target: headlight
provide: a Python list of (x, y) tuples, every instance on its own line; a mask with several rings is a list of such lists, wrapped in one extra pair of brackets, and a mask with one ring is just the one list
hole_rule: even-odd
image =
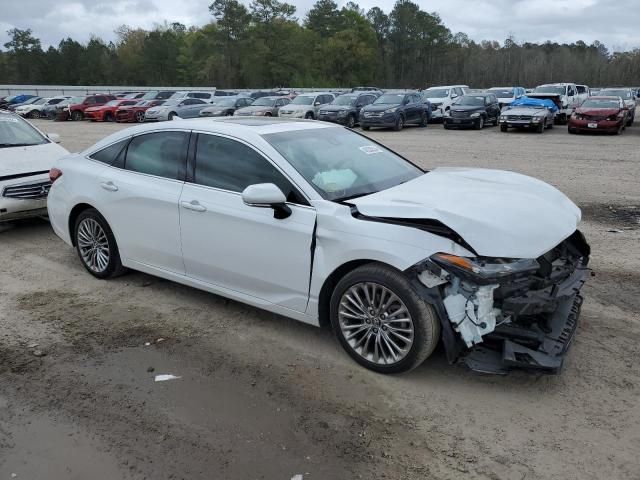
[(339, 117), (343, 117), (347, 115), (347, 111), (339, 111), (338, 114)]
[(450, 111), (445, 111), (443, 115), (445, 117), (449, 117), (451, 116)]
[(456, 273), (471, 277), (475, 279), (495, 281), (510, 276), (523, 273), (532, 273), (539, 269), (539, 263), (534, 259), (508, 259), (481, 257), (471, 258), (442, 253), (437, 253), (431, 257), (431, 260), (450, 273)]
[(398, 107), (394, 107), (389, 109), (388, 109), (383, 113), (393, 113), (397, 111), (398, 109)]
[(472, 114), (471, 113), (470, 118), (476, 118), (480, 117), (481, 114), (478, 112)]
[(504, 115), (501, 115), (500, 118), (501, 121), (506, 121), (507, 119), (508, 118)]

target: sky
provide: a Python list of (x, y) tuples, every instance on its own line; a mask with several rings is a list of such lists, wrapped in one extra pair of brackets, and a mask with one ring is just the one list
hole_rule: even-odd
[[(611, 50), (629, 50), (640, 46), (640, 4), (635, 0), (414, 0), (424, 10), (438, 13), (447, 27), (453, 32), (465, 32), (474, 40), (497, 40), (502, 43), (510, 34), (519, 42), (540, 42), (548, 40), (569, 43), (580, 40), (590, 43), (598, 39)], [(165, 21), (182, 23), (188, 26), (208, 23), (212, 18), (207, 9), (212, 0), (0, 0), (0, 46), (9, 39), (5, 32), (11, 28), (31, 29), (36, 37), (40, 38), (45, 48), (52, 44), (57, 46), (61, 39), (69, 37), (85, 43), (93, 34), (107, 41), (115, 39), (114, 29), (123, 24), (135, 27), (150, 28)], [(392, 9), (394, 0), (362, 1), (358, 2), (363, 9), (379, 6), (388, 13)], [(297, 17), (302, 19), (315, 0), (290, 1), (297, 7)], [(343, 5), (347, 0), (338, 0), (338, 4)]]

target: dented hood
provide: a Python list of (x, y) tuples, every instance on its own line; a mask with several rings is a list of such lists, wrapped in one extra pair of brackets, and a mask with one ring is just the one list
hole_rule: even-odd
[(397, 219), (425, 219), (438, 220), (456, 232), (481, 256), (513, 258), (536, 258), (554, 247), (573, 233), (576, 229), (581, 217), (580, 209), (559, 190), (539, 180), (513, 172), (485, 169), (455, 168), (438, 168), (410, 181), (385, 190), (348, 201), (356, 206), (359, 212), (367, 216)]

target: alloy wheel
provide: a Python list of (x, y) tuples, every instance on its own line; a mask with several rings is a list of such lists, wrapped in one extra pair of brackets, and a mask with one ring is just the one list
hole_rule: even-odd
[(110, 259), (110, 251), (108, 239), (105, 231), (101, 225), (93, 218), (86, 218), (78, 225), (77, 236), (77, 242), (80, 254), (85, 265), (91, 270), (96, 273), (102, 273), (107, 269)]
[(135, 118), (138, 123), (142, 123), (144, 121), (145, 115), (143, 111), (137, 111), (135, 115)]
[(387, 287), (373, 282), (362, 282), (351, 286), (342, 296), (339, 304), (338, 317), (341, 333), (352, 350), (365, 360), (380, 365), (389, 365), (399, 363), (410, 351), (414, 340), (414, 324), (408, 309), (402, 300)]

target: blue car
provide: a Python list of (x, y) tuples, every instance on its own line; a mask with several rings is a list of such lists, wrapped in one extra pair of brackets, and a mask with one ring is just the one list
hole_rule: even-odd
[(360, 111), (359, 123), (364, 130), (368, 130), (372, 127), (381, 127), (392, 128), (397, 131), (401, 130), (405, 125), (412, 124), (418, 125), (422, 127), (426, 127), (429, 119), (429, 105), (424, 103), (420, 94), (413, 92), (402, 92), (398, 93), (387, 93), (382, 95), (371, 104), (363, 107)]
[(18, 95), (6, 97), (0, 102), (0, 108), (6, 109), (10, 106), (22, 103), (36, 96), (35, 95), (25, 94), (20, 94), (22, 95)]

